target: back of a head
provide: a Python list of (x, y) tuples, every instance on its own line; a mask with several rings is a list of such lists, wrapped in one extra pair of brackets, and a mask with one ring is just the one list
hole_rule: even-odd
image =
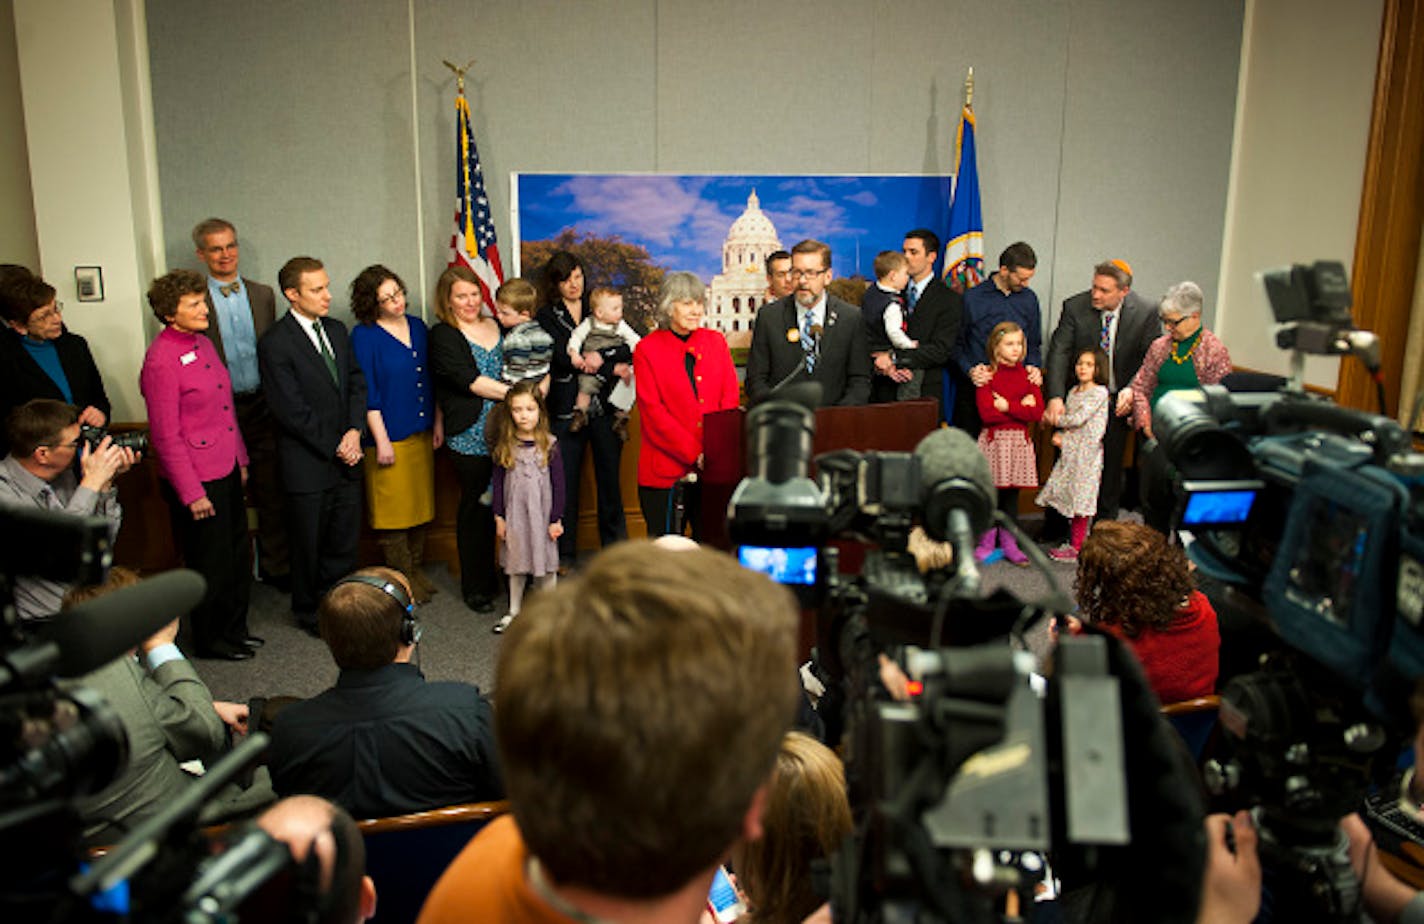
[(297, 864), (313, 863), (318, 881), (316, 899), (320, 910), (318, 920), (322, 924), (353, 924), (366, 918), (374, 901), (374, 892), (365, 877), (365, 847), (359, 827), (345, 809), (318, 796), (302, 795), (283, 799), (264, 812), (256, 821), (272, 838), (287, 844)]
[(319, 631), (338, 667), (344, 670), (373, 670), (392, 663), (405, 643), (402, 626), (405, 615), (400, 602), (378, 587), (352, 579), (368, 578), (393, 584), (410, 594), (409, 588), (402, 574), (387, 567), (377, 566), (360, 569), (333, 586), (320, 601), (318, 608)]
[(745, 570), (725, 554), (699, 549), (670, 551), (642, 542), (624, 542), (600, 554), (583, 574), (534, 599), (506, 637), (497, 670), (496, 734), (513, 812), (529, 848), (557, 883), (579, 885), (612, 896), (646, 899), (669, 894), (715, 863), (737, 837), (753, 795), (764, 782), (796, 708), (795, 605), (790, 593), (764, 576)]
[(829, 748), (802, 732), (789, 732), (783, 741), (769, 787), (761, 840), (737, 845), (732, 857), (740, 886), (747, 896), (755, 924), (798, 924), (825, 901), (814, 892), (811, 866), (814, 860), (829, 857), (852, 831), (853, 823), (841, 761)]

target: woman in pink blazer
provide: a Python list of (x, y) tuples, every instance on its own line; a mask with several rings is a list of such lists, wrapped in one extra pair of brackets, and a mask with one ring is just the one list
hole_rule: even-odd
[(149, 416), (150, 444), (163, 480), (162, 491), (169, 505), (174, 535), (187, 567), (200, 572), (207, 581), (206, 595), (189, 616), (189, 638), (197, 657), (246, 660), (263, 641), (249, 634), (247, 620), (251, 573), (244, 488), (248, 457), (236, 420), (229, 373), (208, 336), (207, 280), (197, 273), (179, 269), (153, 281), (147, 296), (154, 314), (165, 326), (146, 352), (139, 382)]

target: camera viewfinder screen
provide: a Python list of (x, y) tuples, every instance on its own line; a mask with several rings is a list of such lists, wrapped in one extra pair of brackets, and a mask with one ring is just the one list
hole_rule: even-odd
[(1244, 524), (1248, 518), (1258, 492), (1253, 489), (1242, 489), (1191, 494), (1186, 501), (1181, 524), (1184, 528), (1193, 526)]
[(742, 566), (765, 574), (781, 584), (808, 586), (815, 585), (817, 577), (817, 547), (766, 547), (745, 545), (738, 548), (738, 560)]

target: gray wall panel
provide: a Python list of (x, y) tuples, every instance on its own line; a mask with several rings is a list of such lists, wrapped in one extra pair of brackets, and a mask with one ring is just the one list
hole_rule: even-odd
[[(1131, 258), (1147, 295), (1185, 277), (1213, 288), (1219, 265), (1242, 17), (1239, 0), (1182, 4), (1167, 0), (963, 0), (817, 0), (775, 12), (749, 0), (597, 0), (593, 2), (416, 0), (418, 103), (411, 116), (407, 3), (401, 0), (204, 5), (174, 0), (147, 0), (165, 223), (170, 259), (189, 265), (188, 227), (210, 211), (229, 214), (244, 228), (244, 266), (269, 279), (286, 256), (305, 248), (329, 260), (340, 287), (369, 259), (388, 260), (417, 289), (413, 117), (420, 133), (419, 178), (427, 286), (447, 260), (453, 198), (453, 77), (439, 62), (476, 60), (467, 90), (508, 270), (513, 264), (508, 182), (511, 171), (828, 172), (914, 173), (950, 171), (965, 68), (975, 66), (981, 179), (990, 263), (1011, 240), (1028, 239), (1041, 255), (1037, 288), (1047, 308), (1085, 285), (1090, 263), (1108, 253)], [(209, 79), (212, 60), (240, 61)]]

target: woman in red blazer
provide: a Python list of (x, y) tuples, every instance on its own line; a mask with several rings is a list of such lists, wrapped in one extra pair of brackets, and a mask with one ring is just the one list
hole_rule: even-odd
[(697, 482), (684, 480), (703, 467), (703, 416), (709, 413), (738, 406), (739, 388), (730, 350), (721, 333), (702, 327), (706, 286), (691, 272), (673, 272), (666, 277), (659, 296), (658, 328), (640, 341), (634, 353), (634, 377), (642, 434), (638, 466), (638, 494), (649, 537), (673, 532), (677, 487), (680, 483), (685, 520), (694, 539), (700, 538), (700, 498)]
[(244, 488), (248, 456), (236, 419), (229, 374), (211, 341), (203, 333), (209, 326), (206, 279), (197, 273), (179, 269), (155, 280), (147, 294), (151, 309), (165, 326), (146, 352), (139, 383), (147, 406), (151, 445), (163, 479), (162, 491), (169, 505), (174, 535), (188, 567), (201, 573), (207, 582), (207, 593), (190, 615), (192, 645), (199, 657), (239, 660), (250, 658), (262, 641), (248, 634), (247, 617), (251, 573)]

